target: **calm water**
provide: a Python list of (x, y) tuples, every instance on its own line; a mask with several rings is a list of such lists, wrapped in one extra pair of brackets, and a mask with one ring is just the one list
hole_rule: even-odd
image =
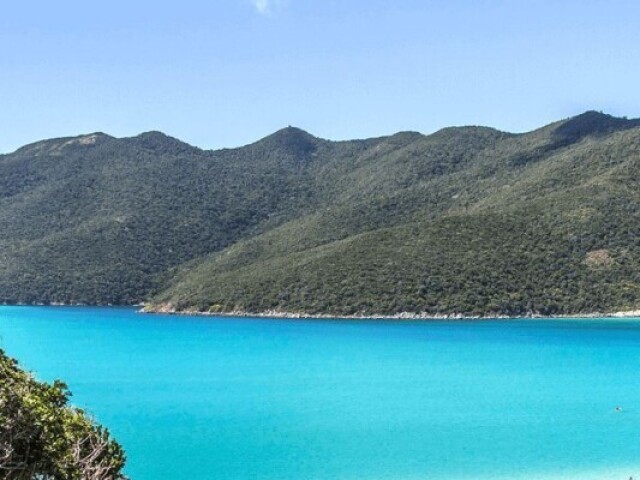
[(204, 318), (139, 315), (130, 309), (88, 308), (0, 307), (0, 346), (43, 379), (63, 378), (71, 385), (74, 403), (86, 408), (110, 428), (129, 454), (128, 473), (134, 480), (205, 479), (326, 480), (494, 478), (639, 478), (640, 472), (640, 320), (434, 322), (324, 321)]

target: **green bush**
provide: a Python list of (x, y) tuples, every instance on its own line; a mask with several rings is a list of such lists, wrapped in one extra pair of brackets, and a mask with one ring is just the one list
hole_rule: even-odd
[(34, 380), (32, 376), (19, 369), (15, 361), (9, 358), (0, 349), (0, 475), (7, 480), (116, 480), (125, 478), (122, 472), (125, 461), (124, 451), (111, 437), (107, 430), (93, 422), (83, 411), (68, 405), (69, 392), (64, 383), (57, 381), (50, 385)]

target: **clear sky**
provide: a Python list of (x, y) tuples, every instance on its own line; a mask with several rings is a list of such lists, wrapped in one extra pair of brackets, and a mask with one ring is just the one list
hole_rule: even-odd
[(636, 0), (439, 0), (183, 0), (37, 1), (4, 1), (0, 7), (0, 152), (7, 152), (33, 140), (101, 131), (120, 137), (157, 129), (203, 148), (233, 147), (253, 141), (291, 123), (318, 136), (333, 139), (362, 138), (413, 129), (427, 134), (444, 126), (478, 124), (520, 132), (590, 109), (632, 117), (640, 116), (640, 2)]

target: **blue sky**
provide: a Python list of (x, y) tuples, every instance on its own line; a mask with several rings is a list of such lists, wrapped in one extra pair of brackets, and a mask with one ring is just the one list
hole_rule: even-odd
[(426, 0), (277, 0), (87, 1), (62, 0), (3, 2), (0, 15), (0, 153), (38, 139), (100, 131), (121, 137), (157, 129), (203, 148), (232, 147), (248, 143), (290, 124), (329, 139), (362, 138), (411, 129), (427, 133), (449, 125), (483, 124), (510, 131), (523, 131), (590, 109), (632, 117), (640, 115), (640, 1)]

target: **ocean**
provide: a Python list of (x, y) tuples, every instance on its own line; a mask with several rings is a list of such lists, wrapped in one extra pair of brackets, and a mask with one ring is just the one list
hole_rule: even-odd
[(341, 320), (227, 318), (138, 314), (133, 308), (36, 307), (0, 307), (0, 347), (43, 380), (63, 379), (73, 392), (72, 403), (87, 410), (111, 431), (128, 453), (127, 474), (134, 480), (255, 480), (582, 479), (640, 479), (640, 319), (417, 321)]

